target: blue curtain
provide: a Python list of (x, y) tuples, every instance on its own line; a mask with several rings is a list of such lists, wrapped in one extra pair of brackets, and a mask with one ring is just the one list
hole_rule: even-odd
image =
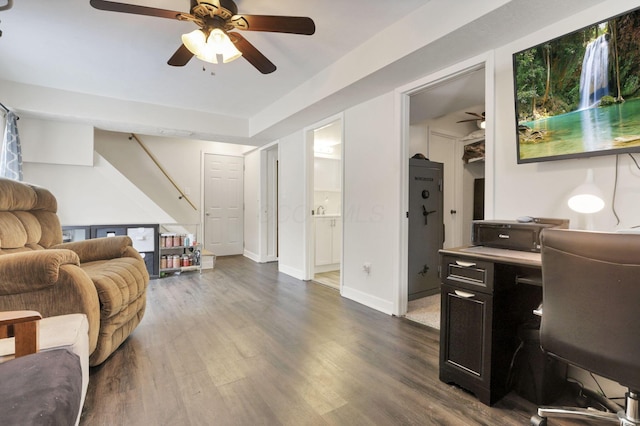
[(6, 115), (6, 123), (2, 145), (0, 152), (0, 176), (19, 181), (23, 181), (21, 147), (18, 133), (17, 124), (18, 117), (12, 112), (8, 111)]

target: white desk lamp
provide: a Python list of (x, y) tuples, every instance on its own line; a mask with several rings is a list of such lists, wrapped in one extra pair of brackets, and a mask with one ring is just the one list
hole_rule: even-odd
[(598, 212), (603, 209), (605, 205), (603, 192), (595, 184), (593, 180), (593, 170), (588, 168), (586, 181), (574, 189), (570, 195), (568, 201), (568, 206), (575, 212), (587, 214), (588, 225), (587, 228), (591, 230), (592, 226), (590, 214)]

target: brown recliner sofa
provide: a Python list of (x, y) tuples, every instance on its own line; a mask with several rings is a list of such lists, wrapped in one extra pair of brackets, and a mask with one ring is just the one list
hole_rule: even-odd
[(50, 191), (35, 185), (0, 178), (0, 311), (23, 310), (36, 310), (46, 317), (74, 313), (85, 313), (89, 322), (89, 365), (96, 366), (106, 360), (134, 330), (143, 317), (146, 304), (146, 290), (149, 278), (144, 261), (132, 245), (131, 238), (124, 236), (103, 238), (67, 243), (62, 243), (62, 230), (57, 214), (57, 201)]

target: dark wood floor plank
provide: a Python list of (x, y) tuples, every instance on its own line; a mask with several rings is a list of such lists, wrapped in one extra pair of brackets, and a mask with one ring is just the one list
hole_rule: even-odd
[[(344, 298), (334, 289), (311, 282), (300, 281), (277, 271), (277, 264), (258, 264), (240, 256), (217, 258), (216, 269), (152, 280), (149, 287), (146, 315), (138, 328), (104, 364), (91, 370), (89, 389), (81, 421), (82, 425), (460, 425), (524, 425), (535, 410), (535, 405), (511, 393), (492, 408), (479, 403), (476, 397), (438, 380), (439, 335), (437, 331), (405, 319), (386, 315)], [(550, 425), (569, 425), (581, 423), (550, 420)]]

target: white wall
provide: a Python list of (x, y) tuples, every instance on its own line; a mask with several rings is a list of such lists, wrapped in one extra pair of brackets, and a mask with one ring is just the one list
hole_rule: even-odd
[(56, 196), (58, 203), (58, 214), (62, 225), (83, 225), (113, 223), (158, 223), (171, 219), (152, 201), (100, 155), (94, 153), (94, 132), (92, 127), (85, 124), (22, 118), (18, 122), (18, 126), (23, 154), (23, 163), (24, 180), (47, 188)]
[[(228, 144), (197, 140), (144, 135), (136, 135), (185, 195), (182, 199), (179, 192), (134, 139), (130, 138), (131, 134), (96, 130), (95, 150), (117, 167), (137, 186), (173, 218), (172, 222), (192, 224), (199, 223), (201, 218), (202, 172), (202, 154), (207, 153), (235, 156), (240, 156), (252, 147), (242, 145)], [(191, 206), (187, 199), (196, 206), (196, 210)]]
[(307, 213), (304, 208), (305, 190), (305, 163), (304, 134), (302, 130), (279, 140), (279, 185), (278, 216), (279, 270), (298, 279), (303, 279), (305, 274), (304, 253), (305, 242), (304, 238), (305, 220)]
[[(21, 118), (18, 123), (24, 157), (24, 180), (44, 187), (52, 191), (58, 201), (58, 214), (63, 225), (117, 224), (122, 223), (200, 223), (200, 212), (195, 210), (183, 199), (179, 199), (176, 191), (134, 140), (129, 139), (129, 134), (96, 130), (82, 123), (43, 120), (32, 118)], [(201, 158), (204, 153), (239, 156), (253, 147), (204, 141), (139, 135), (142, 141), (199, 209), (201, 201), (202, 182)], [(93, 152), (94, 148), (104, 153), (108, 158)], [(87, 160), (87, 152), (91, 152), (91, 160)]]
[[(342, 270), (343, 282), (342, 295), (386, 313), (392, 312), (399, 271), (399, 233), (401, 217), (400, 206), (400, 170), (401, 166), (399, 138), (394, 136), (394, 95), (389, 93), (359, 105), (346, 111), (344, 121), (345, 138), (344, 143), (344, 197), (343, 220), (344, 224), (343, 245), (344, 249)], [(371, 263), (370, 275), (363, 271), (363, 263)]]
[(93, 166), (94, 132), (93, 127), (85, 124), (71, 123), (22, 117), (18, 122), (18, 132), (20, 137), (23, 162), (27, 162), (70, 165)]
[(604, 210), (594, 215), (593, 220), (594, 230), (613, 230), (640, 225), (640, 173), (627, 155), (621, 155), (615, 206), (621, 221), (618, 225), (611, 206), (616, 173), (615, 156), (609, 156), (517, 165), (516, 159), (516, 137), (514, 127), (514, 108), (512, 62), (513, 53), (638, 6), (637, 2), (628, 0), (606, 2), (576, 14), (555, 25), (550, 26), (528, 36), (510, 43), (495, 51), (495, 183), (495, 219), (511, 219), (524, 215), (544, 217), (561, 217), (570, 218), (572, 228), (585, 228), (588, 224), (586, 218), (572, 212), (566, 204), (569, 193), (586, 179), (586, 169), (593, 168), (595, 181), (609, 198)]
[[(227, 142), (248, 140), (249, 132), (248, 120), (244, 119), (207, 113), (200, 111), (179, 109), (165, 106), (134, 102), (31, 85), (10, 81), (0, 80), (0, 91), (4, 105), (19, 112), (21, 119), (28, 117), (39, 119), (50, 117), (55, 120), (89, 124), (97, 127), (120, 132), (132, 132), (169, 136), (184, 136)], [(47, 72), (44, 66), (42, 72)]]
[(58, 206), (58, 215), (62, 225), (123, 224), (163, 223), (172, 221), (171, 217), (166, 214), (150, 199), (108, 162), (96, 153), (93, 167), (75, 166), (25, 162), (23, 166), (24, 181), (39, 185), (50, 190), (57, 200)]

